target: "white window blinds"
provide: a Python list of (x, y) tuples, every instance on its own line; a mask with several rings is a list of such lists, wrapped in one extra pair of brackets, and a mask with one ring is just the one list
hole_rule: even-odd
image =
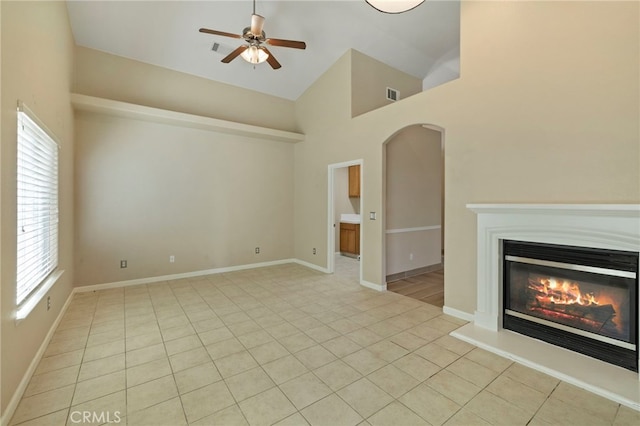
[(17, 304), (20, 305), (57, 268), (58, 262), (58, 145), (23, 105), (18, 109), (17, 174)]

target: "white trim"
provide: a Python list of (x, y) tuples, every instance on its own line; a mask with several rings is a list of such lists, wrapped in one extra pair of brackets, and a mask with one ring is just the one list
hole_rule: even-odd
[(386, 234), (406, 233), (411, 232), (415, 232), (433, 230), (437, 230), (441, 229), (441, 225), (435, 225), (431, 226), (426, 226), (420, 227), (406, 228), (390, 229), (386, 230)]
[(60, 150), (61, 146), (60, 142), (55, 133), (50, 130), (38, 117), (23, 101), (18, 100), (17, 107), (17, 111), (24, 113), (51, 138), (56, 145), (58, 150)]
[(474, 315), (463, 311), (446, 306), (443, 306), (443, 313), (466, 321), (473, 322), (474, 320)]
[(63, 274), (65, 270), (54, 270), (31, 295), (30, 295), (17, 307), (15, 320), (17, 325), (28, 316)]
[(466, 208), (476, 213), (489, 214), (489, 213), (506, 214), (515, 214), (522, 215), (526, 214), (571, 216), (580, 215), (614, 217), (616, 216), (640, 218), (640, 204), (467, 204)]
[(356, 160), (351, 160), (338, 163), (329, 164), (328, 167), (333, 169), (344, 168), (355, 165), (362, 165), (363, 161), (362, 159), (358, 159)]
[(139, 105), (107, 99), (72, 93), (71, 102), (75, 110), (94, 112), (109, 115), (155, 122), (192, 128), (196, 128), (230, 134), (268, 139), (284, 142), (296, 143), (305, 140), (304, 134), (280, 130), (201, 116)]
[(365, 287), (378, 291), (382, 292), (387, 290), (387, 286), (386, 283), (383, 285), (372, 283), (368, 281), (364, 280), (360, 280), (360, 284)]
[(47, 348), (57, 328), (68, 308), (77, 290), (74, 288), (69, 295), (66, 301), (55, 320), (52, 324), (47, 334), (18, 385), (0, 419), (0, 425), (4, 426), (8, 425), (17, 408), (19, 403), (23, 396), (30, 381), (46, 351)]
[(329, 164), (327, 170), (328, 183), (327, 192), (327, 259), (326, 268), (328, 273), (333, 273), (335, 266), (334, 256), (332, 254), (336, 244), (335, 240), (336, 230), (336, 223), (334, 201), (335, 169), (339, 168), (338, 165), (333, 165)]
[(328, 269), (311, 263), (309, 262), (298, 259), (291, 259), (291, 263), (295, 263), (317, 271), (324, 273), (330, 273)]
[(166, 275), (114, 282), (91, 285), (79, 286), (75, 288), (79, 292), (84, 292), (100, 290), (152, 283), (163, 281), (197, 277), (207, 275), (244, 270), (290, 263), (295, 263), (295, 259), (284, 259), (280, 260), (241, 265), (203, 270), (184, 273)]
[[(145, 278), (92, 285), (79, 286), (74, 289), (75, 292), (86, 292), (138, 285), (178, 279), (196, 277), (220, 273), (237, 271), (284, 264), (293, 263), (327, 274), (331, 273), (328, 269), (297, 258), (291, 258), (276, 261), (266, 262), (205, 270), (184, 273)], [(387, 291), (386, 283), (383, 285), (372, 283), (365, 280), (360, 280), (360, 284), (365, 287), (380, 291)]]

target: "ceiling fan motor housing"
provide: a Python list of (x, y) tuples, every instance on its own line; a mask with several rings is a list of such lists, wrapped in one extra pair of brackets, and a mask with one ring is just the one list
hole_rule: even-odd
[(265, 42), (266, 38), (266, 34), (263, 30), (259, 36), (256, 35), (252, 32), (250, 27), (245, 27), (247, 28), (244, 28), (242, 37), (248, 42), (250, 43), (255, 42), (261, 43)]

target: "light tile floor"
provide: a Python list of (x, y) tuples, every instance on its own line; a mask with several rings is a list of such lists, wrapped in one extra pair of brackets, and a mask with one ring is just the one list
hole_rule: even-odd
[(111, 423), (130, 425), (328, 425), (525, 425), (640, 424), (639, 413), (477, 348), (447, 335), (464, 322), (443, 314), (441, 309), (395, 293), (381, 293), (361, 287), (350, 275), (327, 275), (293, 264), (160, 283), (76, 294), (56, 331), (10, 423), (26, 425), (61, 425)]

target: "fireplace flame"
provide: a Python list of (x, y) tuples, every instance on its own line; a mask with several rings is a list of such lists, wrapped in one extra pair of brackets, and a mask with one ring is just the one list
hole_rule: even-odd
[(561, 280), (554, 278), (540, 278), (538, 282), (540, 286), (533, 285), (532, 289), (537, 291), (536, 300), (552, 302), (556, 304), (578, 304), (584, 306), (597, 305), (601, 304), (596, 299), (593, 293), (582, 293), (577, 283), (570, 281)]
[(610, 323), (621, 333), (623, 329), (623, 320), (618, 316), (619, 302), (608, 293), (582, 292), (578, 282), (536, 274), (530, 274), (528, 282), (529, 297), (535, 300), (534, 304), (529, 305), (529, 309), (542, 312), (545, 317), (554, 318), (559, 317), (583, 324), (598, 332), (605, 323)]

